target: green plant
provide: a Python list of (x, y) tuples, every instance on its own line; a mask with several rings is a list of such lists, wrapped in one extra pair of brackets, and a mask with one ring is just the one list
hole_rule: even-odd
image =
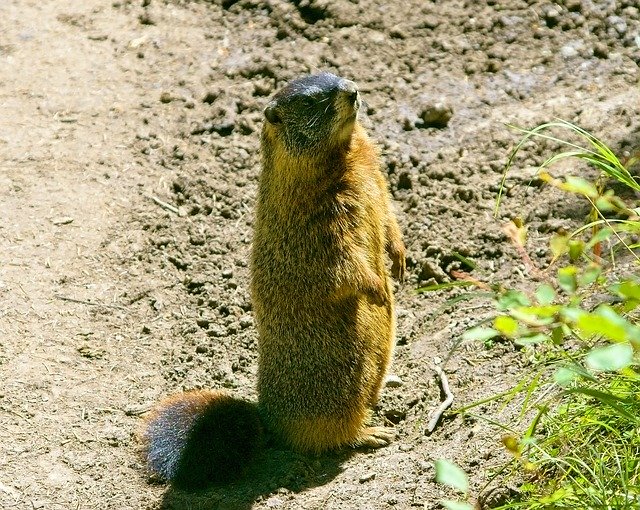
[[(523, 289), (510, 289), (495, 283), (482, 289), (491, 289), (496, 315), (490, 327), (481, 325), (463, 334), (463, 340), (487, 341), (499, 337), (530, 349), (534, 346), (544, 352), (538, 362), (544, 365), (532, 381), (502, 395), (488, 398), (513, 398), (515, 394), (525, 392), (521, 417), (534, 413), (534, 417), (525, 431), (518, 434), (513, 427), (503, 426), (509, 433), (503, 437), (503, 444), (513, 456), (512, 470), (528, 480), (522, 485), (519, 499), (499, 507), (506, 509), (566, 508), (571, 509), (599, 508), (622, 509), (640, 508), (640, 376), (638, 372), (640, 347), (640, 285), (637, 235), (640, 231), (640, 209), (631, 207), (606, 187), (606, 179), (613, 178), (634, 192), (640, 191), (640, 185), (610, 149), (593, 135), (566, 121), (555, 121), (529, 130), (517, 129), (525, 134), (509, 159), (502, 182), (503, 186), (516, 156), (527, 140), (541, 138), (569, 147), (567, 151), (552, 155), (540, 166), (538, 174), (542, 180), (564, 191), (585, 197), (592, 206), (590, 221), (570, 234), (559, 234), (549, 239), (553, 262), (545, 269), (537, 268), (527, 254), (527, 228), (518, 219), (505, 225), (505, 231), (538, 284), (534, 287), (527, 281)], [(567, 176), (561, 179), (551, 176), (546, 169), (565, 158), (579, 158), (601, 172), (594, 184), (583, 177)], [(565, 129), (587, 143), (586, 147), (549, 134), (554, 129)], [(547, 390), (543, 397), (531, 398), (543, 387)], [(475, 403), (456, 412), (468, 412)], [(501, 192), (497, 200), (496, 211), (502, 197)], [(616, 263), (624, 258), (624, 266)]]
[[(468, 478), (465, 472), (456, 465), (444, 459), (440, 459), (435, 462), (436, 480), (438, 483), (446, 485), (461, 493), (468, 499), (469, 487)], [(474, 507), (469, 503), (464, 501), (448, 500), (443, 500), (442, 505), (448, 510), (473, 510)]]

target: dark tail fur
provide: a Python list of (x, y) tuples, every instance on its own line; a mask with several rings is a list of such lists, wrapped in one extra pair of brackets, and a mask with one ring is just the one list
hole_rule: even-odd
[(193, 391), (174, 396), (162, 401), (146, 420), (146, 425), (143, 437), (146, 444), (146, 455), (149, 468), (163, 478), (171, 482), (174, 487), (184, 490), (199, 490), (209, 486), (226, 484), (241, 477), (263, 446), (264, 434), (256, 404), (241, 400), (219, 391)]

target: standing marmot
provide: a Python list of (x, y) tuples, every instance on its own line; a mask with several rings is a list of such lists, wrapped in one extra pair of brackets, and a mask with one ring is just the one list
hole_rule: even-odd
[(356, 119), (361, 99), (354, 83), (326, 72), (294, 80), (276, 94), (266, 107), (262, 141), (263, 169), (260, 177), (252, 258), (252, 301), (259, 334), (258, 406), (233, 398), (219, 391), (189, 392), (164, 401), (148, 420), (145, 434), (149, 467), (178, 486), (192, 488), (227, 481), (239, 475), (262, 443), (262, 426), (279, 441), (298, 451), (316, 453), (345, 446), (385, 446), (393, 437), (389, 429), (367, 425), (389, 364), (393, 348), (395, 330), (393, 300), (385, 253), (392, 259), (392, 275), (402, 279), (405, 268), (405, 251), (380, 163), (379, 152)]

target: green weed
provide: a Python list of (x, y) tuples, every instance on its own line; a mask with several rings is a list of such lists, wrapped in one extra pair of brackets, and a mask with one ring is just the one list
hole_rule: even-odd
[[(637, 236), (640, 232), (640, 208), (629, 206), (608, 188), (606, 179), (614, 179), (634, 192), (640, 192), (640, 185), (613, 152), (602, 141), (575, 125), (559, 120), (529, 130), (514, 128), (525, 134), (507, 162), (502, 189), (518, 152), (529, 139), (547, 139), (569, 149), (546, 158), (537, 173), (543, 181), (566, 192), (583, 196), (591, 205), (590, 222), (571, 233), (554, 235), (549, 241), (553, 258), (549, 267), (542, 269), (535, 266), (527, 252), (527, 227), (517, 220), (505, 225), (505, 231), (538, 284), (534, 290), (509, 289), (495, 282), (482, 288), (489, 291), (496, 311), (492, 324), (479, 326), (466, 332), (463, 339), (487, 342), (499, 337), (529, 349), (541, 349), (536, 375), (526, 384), (522, 382), (511, 391), (482, 400), (509, 400), (520, 394), (523, 398), (520, 418), (534, 416), (525, 430), (517, 433), (518, 425), (497, 424), (504, 430), (503, 444), (514, 460), (506, 470), (524, 480), (517, 498), (502, 505), (500, 509), (640, 509), (640, 315), (640, 280)], [(568, 158), (585, 161), (601, 173), (596, 183), (577, 176), (554, 177), (548, 172), (555, 162)], [(562, 129), (579, 138), (577, 143), (551, 134)], [(474, 403), (456, 411), (467, 413), (479, 403)], [(502, 198), (501, 191), (496, 204), (496, 213)], [(622, 269), (618, 263), (622, 258), (626, 262)]]

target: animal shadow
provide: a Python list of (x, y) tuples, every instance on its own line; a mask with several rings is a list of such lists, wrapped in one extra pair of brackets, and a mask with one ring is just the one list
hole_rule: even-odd
[(334, 479), (342, 470), (342, 464), (355, 453), (351, 450), (331, 453), (316, 457), (307, 457), (291, 451), (282, 450), (271, 447), (262, 452), (249, 468), (245, 475), (236, 482), (198, 492), (185, 492), (170, 487), (165, 494), (160, 509), (165, 510), (249, 510), (259, 498), (273, 493), (282, 488), (295, 492), (300, 492), (309, 488), (320, 486)]

